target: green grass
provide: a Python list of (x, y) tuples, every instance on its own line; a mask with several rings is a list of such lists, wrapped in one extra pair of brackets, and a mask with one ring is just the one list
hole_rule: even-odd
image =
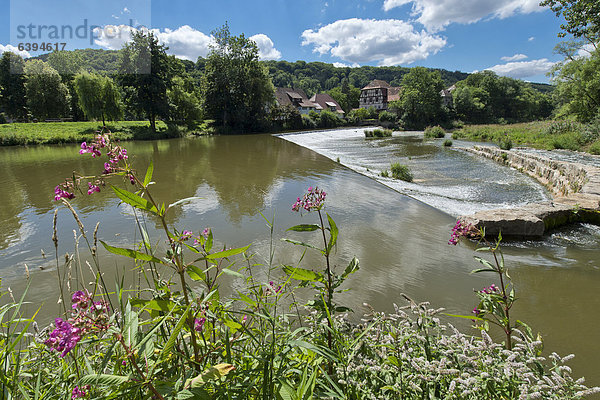
[[(16, 123), (0, 125), (0, 146), (47, 144), (74, 143), (92, 140), (102, 125), (98, 122), (41, 122), (39, 123)], [(148, 121), (119, 121), (107, 123), (107, 127), (111, 130), (114, 138), (121, 140), (142, 140), (175, 137), (184, 136), (187, 132), (187, 128), (176, 126), (169, 126), (161, 121), (157, 121), (157, 133), (152, 133)]]
[(411, 182), (413, 181), (413, 176), (408, 167), (409, 166), (398, 164), (400, 163), (393, 163), (390, 168), (392, 177), (395, 179), (399, 179), (404, 181)]
[(487, 141), (494, 142), (502, 146), (510, 145), (525, 146), (548, 150), (557, 149), (565, 149), (589, 152), (595, 154), (600, 153), (600, 139), (597, 132), (585, 125), (579, 123), (567, 121), (535, 121), (535, 122), (500, 125), (470, 125), (456, 131), (452, 134), (453, 139), (462, 139), (476, 141)]

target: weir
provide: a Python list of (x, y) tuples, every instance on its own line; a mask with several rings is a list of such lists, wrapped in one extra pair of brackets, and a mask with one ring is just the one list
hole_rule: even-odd
[(503, 237), (520, 238), (539, 238), (550, 230), (563, 225), (576, 222), (584, 222), (600, 224), (600, 168), (573, 162), (552, 160), (539, 155), (520, 153), (488, 146), (475, 146), (471, 148), (464, 148), (465, 151), (488, 158), (516, 169), (534, 178), (547, 187), (553, 197), (553, 201), (529, 204), (515, 208), (486, 210), (470, 215), (458, 217), (464, 222), (480, 228), (484, 228), (487, 236), (496, 236), (501, 232)]

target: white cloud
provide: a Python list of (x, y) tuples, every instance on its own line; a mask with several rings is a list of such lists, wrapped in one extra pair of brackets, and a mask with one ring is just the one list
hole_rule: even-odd
[(508, 62), (517, 61), (523, 60), (528, 58), (529, 57), (524, 54), (516, 54), (512, 56), (509, 56), (501, 57), (501, 60), (504, 61)]
[(555, 63), (545, 58), (541, 59), (528, 61), (515, 62), (511, 62), (504, 64), (500, 64), (486, 69), (496, 72), (498, 75), (521, 79), (545, 74), (551, 70)]
[(586, 58), (589, 57), (590, 57), (592, 50), (593, 52), (596, 48), (592, 43), (588, 43), (583, 46), (577, 51), (577, 56)]
[(466, 24), (473, 23), (485, 18), (505, 18), (520, 13), (525, 14), (544, 10), (538, 4), (540, 0), (385, 0), (383, 7), (385, 12), (407, 4), (412, 4), (412, 15), (416, 17), (418, 22), (422, 24), (430, 31), (438, 31), (452, 23), (461, 23)]
[(0, 44), (0, 54), (1, 54), (5, 52), (11, 52), (15, 54), (19, 55), (24, 58), (27, 58), (31, 56), (30, 52), (20, 50), (16, 47), (12, 45), (4, 45)]
[(535, 37), (533, 36), (531, 37), (530, 38), (529, 36), (528, 41), (530, 41), (530, 42), (535, 40)]
[(130, 14), (131, 13), (129, 9), (126, 7), (122, 10), (122, 13), (125, 13)]
[(257, 34), (248, 38), (254, 41), (257, 45), (259, 49), (259, 56), (261, 60), (279, 60), (281, 57), (281, 52), (276, 49), (273, 42), (267, 35), (263, 34)]
[[(156, 37), (160, 43), (168, 47), (167, 53), (186, 60), (196, 61), (199, 56), (206, 57), (210, 50), (210, 44), (213, 43), (213, 37), (205, 34), (187, 25), (184, 25), (174, 30), (166, 28), (165, 30), (153, 29), (151, 31)], [(94, 30), (95, 38), (95, 44), (106, 49), (110, 49), (114, 50), (122, 48), (124, 44), (130, 41), (133, 33), (136, 29), (127, 25), (107, 25), (102, 28), (97, 28)], [(266, 35), (260, 33), (249, 38), (256, 42), (259, 48), (259, 52), (261, 59), (277, 59), (281, 58), (281, 54), (274, 46), (273, 41)]]
[(161, 44), (168, 46), (168, 53), (182, 59), (190, 60), (195, 62), (199, 56), (206, 57), (210, 50), (209, 46), (213, 39), (209, 36), (200, 31), (194, 29), (187, 25), (183, 25), (175, 30), (166, 29), (162, 32), (157, 29), (153, 29), (152, 31)]
[(315, 30), (305, 30), (302, 34), (303, 41), (301, 45), (314, 45), (313, 51), (322, 55), (328, 53), (337, 58), (354, 63), (362, 63), (376, 61), (381, 65), (388, 65), (409, 64), (415, 61), (425, 59), (431, 54), (435, 54), (446, 45), (446, 39), (439, 36), (432, 35), (424, 31), (419, 32), (408, 22), (393, 19), (385, 20), (363, 19), (354, 18), (343, 20), (339, 20)]

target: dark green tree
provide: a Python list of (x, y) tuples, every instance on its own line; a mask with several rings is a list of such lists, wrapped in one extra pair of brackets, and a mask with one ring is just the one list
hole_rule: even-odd
[(400, 93), (399, 108), (400, 113), (399, 115), (405, 127), (422, 128), (428, 125), (439, 122), (443, 115), (442, 106), (442, 101), (440, 93), (444, 86), (439, 71), (432, 71), (422, 67), (415, 67), (407, 74), (402, 78), (402, 89)]
[(172, 77), (172, 63), (166, 53), (167, 47), (159, 44), (157, 39), (152, 32), (137, 31), (133, 34), (132, 41), (125, 45), (122, 50), (122, 56), (119, 74), (119, 83), (124, 88), (126, 106), (131, 108), (131, 113), (145, 116), (149, 120), (152, 131), (156, 131), (156, 119), (169, 119), (169, 104), (167, 94)]
[(25, 71), (27, 78), (26, 85), (26, 92), (28, 108), (34, 117), (41, 120), (57, 118), (66, 116), (69, 112), (70, 95), (67, 87), (62, 81), (60, 76), (57, 71), (41, 60), (32, 60), (25, 63)]
[(274, 88), (267, 71), (265, 67), (259, 63), (257, 45), (242, 34), (238, 36), (232, 36), (227, 24), (212, 33), (216, 40), (207, 59), (201, 87), (203, 109), (206, 118), (215, 120), (217, 125), (226, 131), (237, 131), (260, 130), (266, 128), (268, 111), (274, 100)]
[(24, 73), (25, 63), (21, 57), (11, 52), (5, 52), (0, 59), (0, 108), (3, 109), (7, 116), (14, 119), (21, 120), (27, 119), (27, 105), (25, 84), (26, 80)]

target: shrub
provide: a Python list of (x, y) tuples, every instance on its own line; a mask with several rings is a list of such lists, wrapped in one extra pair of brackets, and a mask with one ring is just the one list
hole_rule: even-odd
[(375, 128), (377, 129), (370, 130), (366, 130), (364, 131), (365, 135), (365, 137), (370, 138), (375, 137), (379, 138), (386, 137), (391, 137), (393, 132), (391, 129), (379, 128)]
[(443, 142), (443, 146), (448, 147), (452, 146), (453, 143), (452, 140), (448, 139)]
[(499, 142), (499, 147), (503, 150), (510, 150), (513, 146), (512, 140), (508, 137), (503, 137)]
[(7, 120), (4, 114), (5, 113), (0, 113), (0, 124), (6, 124), (7, 122)]
[(425, 138), (443, 138), (445, 137), (445, 133), (444, 129), (440, 126), (436, 126), (429, 126), (425, 128), (424, 134)]
[(387, 170), (383, 170), (380, 175), (382, 176), (380, 177), (383, 177), (388, 178), (389, 176), (389, 172)]
[(412, 182), (413, 180), (413, 176), (408, 167), (409, 166), (398, 164), (400, 163), (393, 163), (390, 168), (391, 172), (393, 178), (396, 179), (402, 180), (408, 182)]
[(598, 140), (589, 147), (589, 151), (591, 154), (600, 155), (600, 140)]

